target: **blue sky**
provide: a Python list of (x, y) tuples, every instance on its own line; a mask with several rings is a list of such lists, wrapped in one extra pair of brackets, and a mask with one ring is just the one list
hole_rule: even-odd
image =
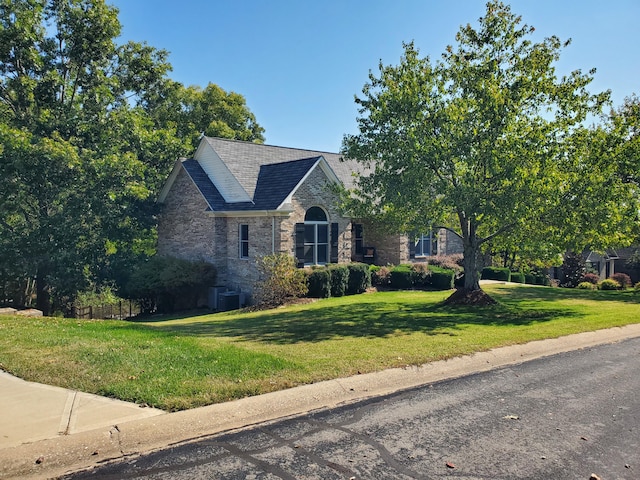
[[(386, 65), (399, 63), (403, 42), (414, 41), (422, 55), (437, 59), (448, 44), (454, 44), (456, 33), (463, 24), (477, 25), (477, 19), (484, 14), (486, 2), (482, 0), (324, 0), (320, 2), (301, 0), (106, 0), (119, 8), (123, 40), (146, 41), (149, 45), (169, 51), (173, 79), (187, 85), (206, 86), (209, 82), (244, 96), (248, 106), (266, 132), (266, 144), (338, 152), (344, 134), (357, 132), (354, 96), (360, 93), (370, 70), (376, 72), (380, 59)], [(611, 89), (614, 105), (619, 106), (628, 95), (640, 92), (640, 28), (640, 0), (514, 0), (509, 2), (513, 12), (522, 16), (524, 22), (536, 28), (533, 41), (555, 34), (563, 40), (571, 38), (573, 43), (563, 51), (557, 70), (561, 74), (577, 69), (598, 69), (590, 91)]]

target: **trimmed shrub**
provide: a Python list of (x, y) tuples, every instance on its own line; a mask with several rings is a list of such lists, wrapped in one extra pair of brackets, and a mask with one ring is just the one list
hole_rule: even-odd
[(530, 273), (526, 273), (528, 274), (525, 274), (525, 283), (528, 284), (532, 285), (536, 284), (536, 275)]
[(583, 282), (588, 282), (594, 285), (597, 285), (600, 280), (599, 276), (597, 274), (593, 273), (585, 273), (580, 280), (581, 284)]
[(510, 281), (516, 283), (525, 283), (525, 277), (524, 273), (520, 272), (511, 272), (510, 277)]
[(329, 298), (331, 294), (331, 276), (329, 272), (325, 267), (308, 271), (307, 281), (308, 291), (308, 296), (314, 298)]
[(454, 288), (455, 271), (447, 269), (439, 269), (432, 271), (431, 277), (431, 285), (433, 289), (438, 290), (449, 290)]
[(596, 285), (588, 281), (584, 281), (584, 282), (579, 283), (577, 287), (579, 289), (591, 290), (595, 290), (597, 287)]
[(598, 284), (598, 288), (601, 290), (617, 290), (621, 288), (620, 284), (616, 281), (612, 279), (605, 279)]
[(551, 282), (548, 276), (544, 274), (536, 274), (535, 277), (535, 284), (538, 285), (542, 285), (547, 286), (551, 285)]
[(340, 297), (345, 295), (347, 291), (349, 279), (349, 269), (344, 265), (334, 264), (327, 267), (331, 278), (331, 296), (336, 297)]
[(621, 289), (625, 289), (629, 287), (631, 287), (632, 283), (630, 276), (624, 273), (614, 273), (610, 278), (615, 281), (616, 281), (620, 284), (621, 288)]
[(393, 268), (390, 273), (390, 283), (391, 287), (395, 289), (402, 290), (411, 289), (413, 286), (413, 272), (411, 267), (406, 265), (400, 265)]
[(634, 286), (635, 293), (636, 292), (640, 292), (640, 282), (637, 282)]
[(370, 266), (371, 276), (371, 281), (373, 286), (377, 286), (384, 287), (389, 286), (390, 282), (390, 274), (391, 270), (385, 266)]
[(413, 283), (416, 287), (423, 288), (429, 287), (431, 284), (431, 278), (432, 272), (429, 265), (425, 263), (414, 263), (411, 267), (413, 274)]
[(509, 268), (495, 267), (484, 267), (481, 273), (481, 279), (486, 280), (491, 280), (504, 281), (508, 282), (510, 279), (510, 272)]
[(348, 283), (347, 294), (351, 295), (364, 293), (371, 285), (372, 277), (369, 265), (361, 263), (352, 263), (347, 265), (348, 271)]

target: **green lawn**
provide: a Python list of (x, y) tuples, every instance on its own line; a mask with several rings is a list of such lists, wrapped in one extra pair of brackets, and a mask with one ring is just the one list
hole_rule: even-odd
[(28, 380), (62, 386), (147, 404), (168, 410), (180, 410), (285, 388), (301, 384), (410, 364), (419, 364), (506, 345), (640, 322), (640, 296), (631, 291), (611, 292), (518, 286), (488, 285), (484, 289), (500, 302), (499, 306), (478, 308), (445, 307), (439, 304), (450, 293), (412, 291), (379, 293), (337, 298), (261, 312), (232, 312), (176, 318), (155, 318), (151, 321), (95, 321), (53, 318), (29, 318), (0, 316), (0, 368)]

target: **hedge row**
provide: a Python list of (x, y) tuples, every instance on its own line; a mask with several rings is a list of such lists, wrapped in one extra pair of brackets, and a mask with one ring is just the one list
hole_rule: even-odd
[(307, 271), (308, 296), (314, 298), (328, 298), (332, 296), (337, 297), (345, 295), (351, 295), (363, 293), (371, 286), (371, 273), (368, 265), (357, 263), (342, 265), (331, 265), (327, 267), (313, 268)]
[(393, 267), (381, 267), (371, 266), (373, 284), (377, 286), (388, 287), (398, 290), (404, 290), (416, 288), (422, 288), (438, 290), (448, 290), (454, 288), (454, 282), (456, 275), (456, 271), (431, 265), (417, 263), (415, 264), (404, 264)]
[(481, 278), (484, 280), (493, 280), (509, 282), (522, 283), (537, 285), (549, 285), (549, 280), (544, 274), (525, 274), (521, 272), (511, 272), (509, 268), (495, 267), (484, 267), (481, 273)]

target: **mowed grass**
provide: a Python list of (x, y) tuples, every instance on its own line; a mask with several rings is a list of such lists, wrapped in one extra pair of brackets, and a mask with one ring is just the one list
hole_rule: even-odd
[(296, 385), (401, 366), (419, 364), (490, 349), (495, 347), (640, 322), (640, 296), (631, 292), (601, 292), (521, 286), (488, 285), (483, 288), (501, 303), (492, 307), (445, 307), (440, 304), (450, 293), (411, 291), (378, 293), (329, 299), (267, 311), (249, 312), (231, 312), (185, 317), (160, 317), (138, 322), (49, 318), (25, 318), (0, 316), (0, 368), (25, 379), (123, 399), (172, 411), (200, 406), (291, 387)]

